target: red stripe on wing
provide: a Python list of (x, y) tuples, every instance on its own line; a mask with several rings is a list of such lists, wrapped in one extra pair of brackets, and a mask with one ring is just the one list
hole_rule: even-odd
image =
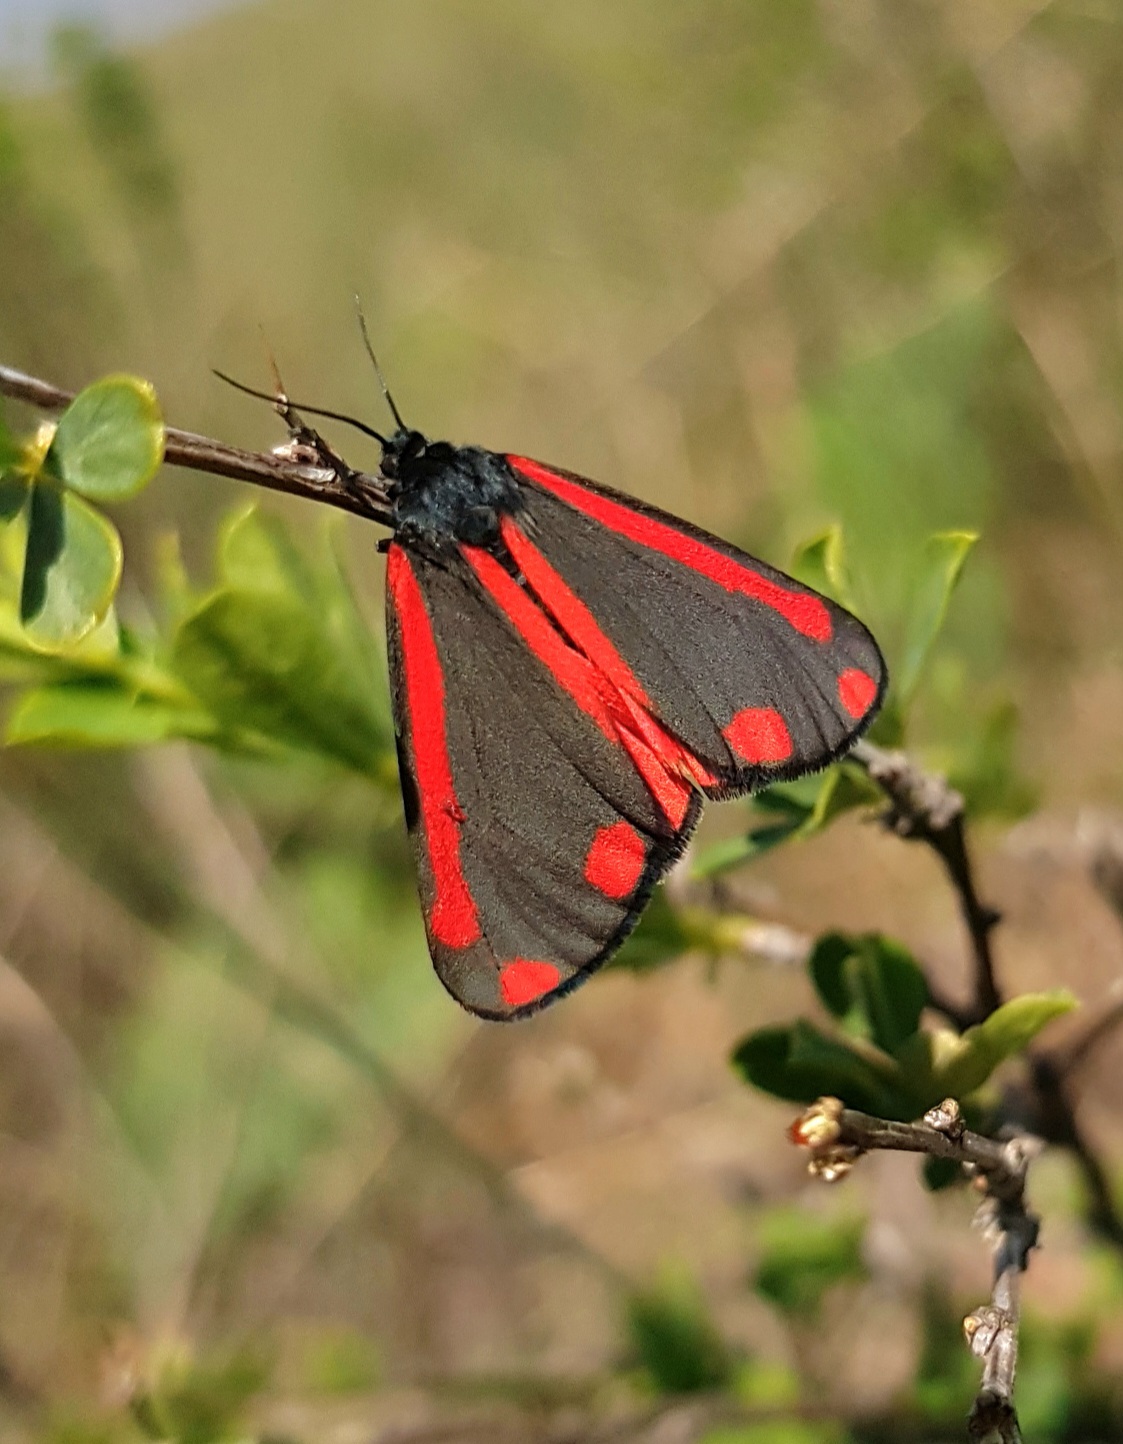
[(580, 709), (589, 716), (609, 740), (623, 747), (675, 831), (682, 826), (688, 812), (693, 782), (707, 786), (713, 780), (701, 763), (645, 710), (649, 705), (641, 685), (582, 603), (507, 517), (502, 522), (503, 538), (536, 593), (562, 628), (574, 627), (570, 644), (526, 589), (520, 586), (490, 553), (467, 545), (461, 549), (482, 585), (531, 650)]
[(527, 458), (511, 455), (505, 459), (521, 474), (617, 534), (655, 550), (706, 577), (729, 592), (745, 595), (766, 605), (787, 620), (800, 633), (817, 642), (830, 642), (833, 632), (830, 613), (820, 598), (784, 588), (703, 542), (659, 520), (567, 478)]
[(682, 775), (670, 770), (664, 758), (658, 755), (624, 725), (619, 728), (620, 741), (632, 762), (675, 831), (684, 825), (693, 789)]
[(429, 616), (407, 555), (399, 545), (389, 547), (386, 576), (399, 624), (407, 711), (425, 842), (436, 889), (430, 919), (432, 937), (449, 947), (464, 948), (479, 940), (481, 933), (476, 908), (463, 874), (460, 853), (460, 830), (463, 818), (454, 787), (446, 736), (444, 679)]
[(615, 742), (619, 740), (606, 695), (610, 692), (588, 659), (569, 645), (527, 591), (522, 588), (490, 553), (474, 546), (463, 546), (462, 551), (486, 591), (512, 623), (530, 650), (547, 668), (558, 683), (584, 713), (590, 717), (609, 740)]
[(647, 711), (652, 705), (637, 677), (602, 630), (592, 612), (529, 540), (510, 516), (503, 516), (500, 523), (502, 539), (528, 582), (558, 624), (585, 656), (625, 695), (629, 694)]

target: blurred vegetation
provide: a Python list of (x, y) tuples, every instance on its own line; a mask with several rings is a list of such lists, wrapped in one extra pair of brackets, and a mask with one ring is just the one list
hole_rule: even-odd
[[(892, 1158), (832, 1196), (808, 1189), (782, 1141), (784, 1119), (740, 1080), (796, 1101), (828, 1090), (907, 1118), (954, 1086), (982, 1122), (1016, 1114), (1019, 1053), (1075, 993), (1095, 1004), (1123, 971), (1123, 936), (1088, 878), (1075, 809), (1122, 803), (1123, 311), (1123, 14), (1097, 0), (911, 0), (895, 7), (715, 0), (638, 4), (267, 0), (128, 56), (73, 26), (57, 34), (51, 85), (0, 106), (0, 360), (86, 391), (53, 436), (14, 406), (0, 431), (0, 666), (9, 746), (0, 763), (0, 1436), (18, 1441), (406, 1438), (446, 1426), (468, 1438), (616, 1437), (786, 1444), (956, 1438), (977, 1377), (957, 1322), (987, 1287), (962, 1190), (936, 1198)], [(849, 765), (713, 813), (685, 877), (657, 901), (617, 967), (561, 1008), (517, 1030), (477, 1030), (448, 1003), (429, 970), (395, 792), (372, 531), (278, 503), (251, 511), (229, 484), (167, 470), (148, 488), (162, 413), (173, 423), (261, 448), (279, 440), (273, 416), (211, 382), (211, 364), (260, 380), (263, 329), (295, 396), (377, 418), (379, 401), (350, 317), (359, 290), (404, 413), (428, 432), (551, 458), (689, 515), (852, 603), (873, 626), (895, 668), (880, 740), (906, 742), (963, 788), (1009, 923), (1000, 963), (1011, 1003), (962, 1037), (936, 1025), (927, 988), (965, 992), (959, 924), (930, 862), (869, 827), (869, 780)], [(1033, 1262), (1019, 1391), (1026, 1438), (1093, 1441), (1120, 1433), (1120, 1259), (1090, 1236), (1064, 1159), (1050, 1155), (1035, 1176), (1047, 1247)], [(1122, 1148), (1118, 1052), (1108, 1043), (1075, 1080), (1112, 1182)], [(806, 974), (745, 957), (745, 928), (776, 921), (816, 941)]]

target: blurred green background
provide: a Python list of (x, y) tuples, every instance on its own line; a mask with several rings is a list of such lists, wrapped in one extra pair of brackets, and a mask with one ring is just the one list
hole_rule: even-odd
[[(216, 383), (211, 366), (268, 386), (265, 336), (295, 397), (385, 421), (351, 308), (358, 291), (399, 406), (426, 433), (545, 458), (667, 506), (782, 565), (808, 536), (841, 522), (862, 612), (894, 656), (932, 530), (981, 530), (910, 726), (910, 744), (966, 786), (980, 825), (986, 890), (1007, 912), (998, 959), (1011, 991), (1067, 983), (1094, 1006), (1123, 977), (1123, 932), (1087, 875), (1087, 837), (1123, 804), (1123, 11), (1115, 0), (569, 0), (265, 0), (123, 50), (86, 25), (55, 28), (42, 72), (11, 70), (0, 108), (0, 360), (70, 387), (125, 369), (154, 382), (170, 423), (262, 449), (282, 439), (272, 413)], [(924, 1195), (909, 1164), (876, 1158), (840, 1193), (810, 1187), (782, 1132), (791, 1110), (749, 1094), (727, 1065), (743, 1032), (809, 1005), (802, 974), (744, 958), (683, 960), (649, 975), (612, 969), (558, 1009), (514, 1029), (476, 1026), (445, 997), (429, 967), (394, 793), (318, 761), (232, 761), (179, 744), (140, 753), (0, 752), (0, 1439), (701, 1439), (719, 1444), (953, 1437), (975, 1386), (955, 1321), (988, 1287), (966, 1200)], [(956, 910), (931, 859), (850, 820), (721, 880), (720, 903), (800, 931), (881, 928), (905, 939), (951, 992), (967, 985)], [(1123, 1273), (1083, 1232), (1066, 1163), (1045, 1159), (1036, 1178), (1049, 1249), (1033, 1261), (1023, 1413), (1042, 1439), (1104, 1439), (1123, 1370)], [(128, 557), (120, 615), (143, 626), (180, 568), (205, 585), (223, 517), (252, 501), (236, 484), (167, 469), (139, 503), (115, 510)], [(382, 578), (374, 528), (269, 499), (261, 504), (311, 541), (326, 525), (377, 636)], [(1082, 1108), (1112, 1177), (1123, 1145), (1121, 1053), (1107, 1047), (1080, 1077)], [(744, 808), (711, 809), (706, 840), (743, 830)], [(375, 462), (361, 438), (331, 433), (357, 465)]]

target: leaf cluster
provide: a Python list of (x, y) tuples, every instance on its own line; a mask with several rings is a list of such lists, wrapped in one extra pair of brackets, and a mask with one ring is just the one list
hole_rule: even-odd
[(393, 789), (395, 773), (382, 659), (329, 540), (313, 556), (303, 552), (278, 520), (244, 508), (227, 521), (219, 541), (216, 585), (197, 593), (188, 584), (173, 548), (166, 549), (162, 569), (162, 625), (142, 630), (120, 624), (113, 604), (121, 574), (121, 542), (111, 522), (89, 502), (115, 502), (137, 493), (160, 463), (164, 432), (150, 387), (127, 378), (110, 378), (83, 391), (58, 422), (25, 442), (0, 428), (0, 679), (21, 686), (4, 733), (9, 744), (49, 743), (88, 747), (138, 746), (181, 736), (234, 752), (273, 756), (291, 748), (319, 755)]
[(4, 525), (4, 560), (18, 582), (18, 620), (22, 641), (31, 649), (49, 652), (71, 649), (107, 619), (121, 578), (124, 554), (118, 532), (98, 507), (136, 495), (153, 478), (163, 458), (164, 429), (154, 391), (147, 383), (121, 375), (99, 381), (79, 394), (55, 424), (44, 423), (32, 438), (20, 441), (0, 422), (0, 525)]
[(901, 944), (876, 933), (860, 935), (831, 932), (819, 937), (808, 962), (809, 976), (832, 1025), (826, 1028), (804, 1019), (756, 1030), (739, 1042), (732, 1059), (747, 1081), (780, 1099), (807, 1104), (824, 1095), (838, 1096), (849, 1106), (902, 1122), (915, 1119), (946, 1097), (970, 1101), (1003, 1061), (1019, 1054), (1046, 1024), (1074, 1008), (1077, 1000), (1065, 989), (1022, 995), (1000, 1006), (984, 1021), (958, 1035), (951, 1028), (922, 1026), (930, 992), (921, 967)]

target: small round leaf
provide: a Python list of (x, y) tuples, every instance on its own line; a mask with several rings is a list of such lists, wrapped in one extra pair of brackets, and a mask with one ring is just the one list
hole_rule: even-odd
[(123, 556), (120, 538), (109, 520), (71, 493), (47, 481), (38, 482), (32, 492), (19, 612), (25, 633), (32, 645), (43, 650), (61, 650), (75, 645), (101, 622), (112, 604), (121, 575)]
[(145, 382), (126, 376), (113, 376), (100, 381), (84, 389), (60, 418), (48, 458), (50, 468), (68, 487), (94, 500), (111, 501), (135, 495), (153, 478), (162, 461), (166, 434), (154, 390)]

